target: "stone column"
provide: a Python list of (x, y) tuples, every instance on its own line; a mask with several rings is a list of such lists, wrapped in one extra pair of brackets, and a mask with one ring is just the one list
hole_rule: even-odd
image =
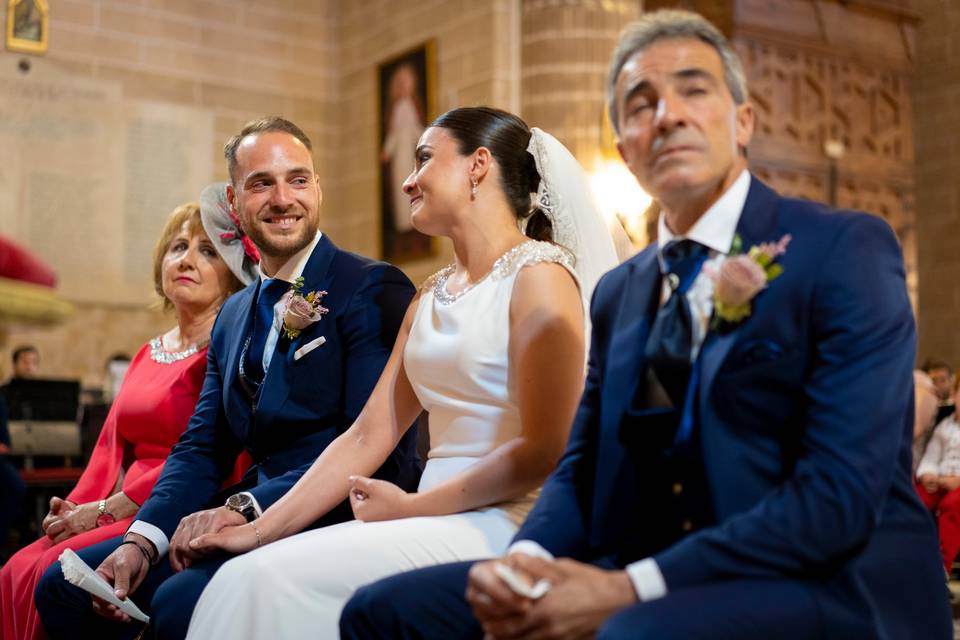
[(960, 363), (960, 332), (957, 327), (960, 316), (960, 173), (960, 72), (960, 43), (956, 40), (960, 22), (960, 3), (949, 0), (919, 0), (918, 4), (922, 20), (917, 35), (917, 59), (914, 104), (915, 135), (917, 155), (916, 168), (916, 218), (919, 283), (919, 358), (940, 357), (956, 368)]
[(565, 144), (589, 171), (603, 145), (611, 146), (609, 131), (605, 132), (605, 83), (608, 61), (621, 29), (640, 14), (642, 2), (637, 0), (522, 0), (521, 114), (529, 124), (548, 130)]

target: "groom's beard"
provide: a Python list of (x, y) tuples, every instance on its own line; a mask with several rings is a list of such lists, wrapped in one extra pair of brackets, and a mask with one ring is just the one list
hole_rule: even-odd
[(286, 235), (280, 235), (268, 232), (265, 226), (269, 224), (265, 219), (258, 218), (245, 229), (248, 235), (261, 253), (274, 259), (284, 260), (292, 256), (310, 244), (316, 234), (319, 224), (319, 216), (315, 213), (312, 217), (302, 207), (296, 206), (281, 213), (274, 212), (262, 218), (269, 218), (274, 215), (296, 215), (301, 217), (296, 224), (301, 228), (296, 234)]

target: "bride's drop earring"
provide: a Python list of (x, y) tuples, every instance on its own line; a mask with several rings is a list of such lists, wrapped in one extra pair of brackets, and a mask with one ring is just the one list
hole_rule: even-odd
[(471, 177), (471, 200), (475, 200), (478, 192), (478, 182), (476, 177)]

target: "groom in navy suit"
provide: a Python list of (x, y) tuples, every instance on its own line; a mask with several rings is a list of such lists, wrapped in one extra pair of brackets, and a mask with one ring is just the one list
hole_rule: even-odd
[[(912, 370), (916, 334), (897, 239), (878, 217), (781, 197), (748, 173), (745, 151), (754, 125), (741, 65), (721, 33), (694, 13), (667, 11), (648, 14), (625, 32), (614, 55), (610, 75), (610, 109), (621, 155), (639, 181), (662, 205), (658, 242), (602, 278), (593, 296), (591, 356), (585, 390), (566, 453), (503, 560), (436, 567), (396, 576), (359, 590), (340, 618), (344, 638), (583, 638), (951, 638), (944, 577), (931, 518), (915, 497), (911, 483)], [(545, 578), (552, 586), (541, 598), (524, 597), (497, 573), (501, 561), (528, 584)]]
[[(259, 249), (261, 278), (225, 302), (211, 334), (206, 376), (194, 415), (168, 459), (159, 481), (125, 536), (92, 547), (78, 554), (113, 584), (119, 597), (129, 596), (151, 616), (151, 632), (161, 638), (183, 638), (194, 607), (206, 583), (229, 556), (202, 557), (188, 543), (201, 534), (252, 521), (290, 489), (330, 442), (350, 426), (364, 405), (387, 360), (414, 288), (397, 268), (338, 249), (318, 228), (321, 193), (308, 137), (295, 124), (277, 117), (251, 122), (224, 147), (232, 179), (226, 195), (243, 228)], [(113, 606), (97, 601), (92, 608), (89, 595), (65, 582), (57, 562), (45, 574), (36, 590), (36, 604), (51, 638), (100, 638), (129, 636), (140, 630)], [(291, 337), (273, 318), (285, 306), (281, 297), (298, 281), (302, 293), (326, 291), (321, 303), (329, 312)], [(411, 429), (377, 475), (412, 492), (419, 479), (415, 429)], [(218, 491), (244, 450), (254, 461), (240, 486), (232, 490), (225, 503)], [(346, 501), (315, 523), (319, 527), (353, 518)]]

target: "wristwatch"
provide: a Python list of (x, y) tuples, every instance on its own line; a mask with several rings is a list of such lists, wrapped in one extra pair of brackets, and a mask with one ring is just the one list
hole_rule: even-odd
[(106, 511), (106, 499), (101, 499), (98, 504), (98, 516), (96, 520), (96, 527), (102, 527), (114, 524), (115, 518), (112, 514)]
[(258, 517), (252, 497), (248, 494), (242, 493), (238, 493), (228, 497), (224, 506), (229, 509), (238, 513), (244, 516), (247, 522), (251, 522)]

